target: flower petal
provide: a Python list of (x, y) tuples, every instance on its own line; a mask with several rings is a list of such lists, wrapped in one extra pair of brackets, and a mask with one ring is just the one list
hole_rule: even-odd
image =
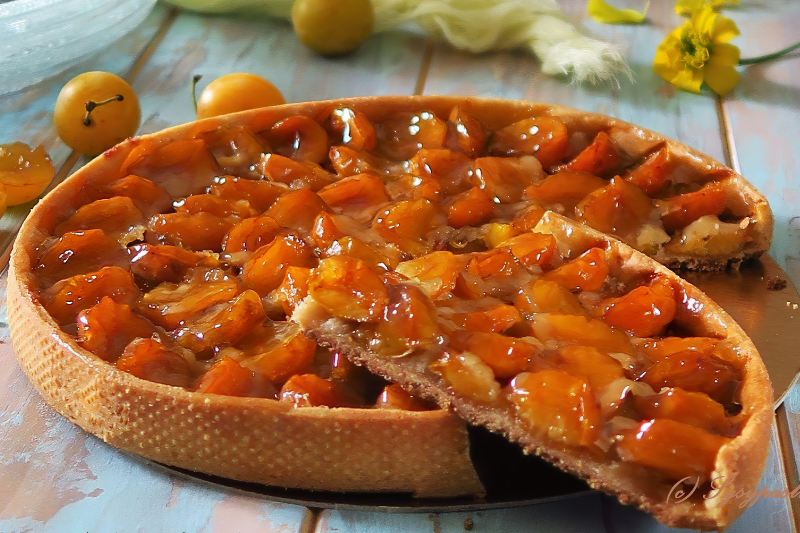
[(645, 19), (647, 9), (649, 5), (649, 1), (645, 3), (644, 10), (640, 13), (632, 9), (619, 9), (612, 6), (604, 0), (588, 0), (587, 10), (590, 16), (601, 23), (614, 24), (622, 23), (635, 24), (642, 23)]
[(703, 70), (706, 82), (712, 90), (721, 96), (725, 95), (731, 91), (739, 81), (739, 74), (734, 67), (710, 63), (708, 63)]
[(709, 4), (703, 4), (699, 10), (694, 12), (691, 19), (691, 24), (696, 32), (702, 35), (712, 35), (716, 21), (719, 15), (713, 11)]
[(740, 57), (740, 50), (734, 45), (727, 43), (717, 44), (712, 45), (708, 62), (708, 64), (714, 64), (720, 66), (734, 66), (738, 65)]
[(675, 5), (674, 9), (676, 14), (683, 16), (691, 16), (693, 12), (703, 5), (705, 2), (705, 0), (679, 0)]
[(719, 17), (717, 20), (713, 30), (712, 41), (715, 43), (725, 43), (731, 39), (739, 35), (739, 31), (735, 23), (731, 19), (724, 17)]

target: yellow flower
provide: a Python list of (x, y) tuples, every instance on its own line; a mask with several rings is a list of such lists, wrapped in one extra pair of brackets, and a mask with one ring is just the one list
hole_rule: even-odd
[(676, 14), (684, 16), (689, 16), (706, 4), (716, 10), (726, 5), (738, 5), (740, 0), (679, 0), (675, 5), (675, 10)]
[(614, 7), (603, 0), (589, 0), (587, 6), (587, 10), (590, 16), (599, 22), (609, 24), (638, 24), (644, 22), (649, 4), (649, 0), (645, 4), (642, 13), (631, 9), (619, 9)]
[(739, 61), (739, 48), (726, 42), (739, 34), (738, 29), (733, 21), (715, 13), (710, 5), (704, 4), (698, 11), (694, 12), (690, 20), (671, 32), (658, 47), (654, 63), (654, 71), (667, 81), (681, 89), (698, 93), (704, 80), (717, 94), (724, 95), (733, 89), (738, 81), (739, 75), (735, 68)]

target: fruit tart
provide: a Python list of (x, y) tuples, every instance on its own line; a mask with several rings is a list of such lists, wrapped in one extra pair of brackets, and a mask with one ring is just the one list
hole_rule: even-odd
[(755, 488), (766, 462), (772, 406), (771, 385), (755, 347), (736, 323), (710, 299), (669, 270), (622, 243), (549, 211), (531, 232), (507, 239), (489, 250), (455, 255), (445, 250), (400, 263), (390, 276), (374, 272), (358, 258), (338, 256), (323, 259), (309, 275), (309, 294), (292, 316), (312, 337), (411, 392), (453, 410), (465, 420), (498, 433), (600, 489), (649, 512), (669, 526), (709, 530), (724, 530), (744, 510), (731, 495)]
[[(521, 341), (558, 314), (590, 325), (565, 324), (557, 358), (583, 359), (560, 348), (568, 335), (578, 335), (578, 345), (634, 366), (612, 374), (619, 413), (598, 402), (602, 424), (644, 420), (645, 409), (630, 402), (672, 388), (672, 362), (646, 379), (637, 374), (662, 353), (662, 336), (681, 337), (695, 326), (676, 319), (668, 325), (656, 309), (629, 332), (625, 309), (646, 307), (648, 299), (626, 296), (633, 283), (643, 284), (640, 292), (673, 300), (678, 313), (684, 288), (672, 275), (620, 281), (614, 290), (562, 281), (555, 272), (538, 281), (546, 266), (568, 263), (570, 236), (557, 236), (558, 249), (534, 230), (547, 210), (574, 219), (575, 231), (594, 226), (670, 266), (713, 269), (760, 255), (769, 245), (773, 218), (764, 197), (732, 170), (678, 143), (615, 119), (539, 103), (452, 97), (379, 97), (285, 105), (204, 120), (123, 142), (90, 162), (38, 203), (22, 227), (11, 258), (8, 295), (10, 333), (22, 367), (43, 396), (59, 412), (112, 445), (171, 465), (247, 481), (315, 490), (411, 492), (421, 497), (483, 493), (469, 458), (465, 424), (449, 410), (407, 392), (418, 387), (403, 380), (402, 388), (353, 364), (342, 354), (354, 352), (349, 344), (327, 349), (308, 337), (293, 318), (307, 298), (337, 311), (351, 330), (377, 327), (392, 354), (423, 351), (449, 327), (459, 354), (494, 350), (496, 341), (526, 362), (543, 347)], [(721, 391), (685, 389), (716, 406), (714, 422), (733, 429), (711, 429), (712, 439), (735, 439), (761, 420), (733, 385), (748, 382), (756, 355), (736, 359), (713, 340), (726, 336), (710, 329), (699, 346), (684, 347), (700, 366), (729, 377)], [(596, 425), (583, 438), (589, 451), (607, 459), (624, 448)], [(588, 338), (606, 332), (620, 345), (594, 346)], [(385, 314), (430, 320), (381, 325)], [(547, 318), (535, 319), (548, 302), (566, 306)], [(519, 372), (513, 367), (491, 371), (505, 383)], [(599, 245), (583, 261), (593, 269), (604, 252)], [(594, 277), (573, 264), (562, 276)], [(586, 380), (595, 367), (587, 364), (585, 372), (564, 380)], [(342, 298), (340, 287), (355, 289)]]

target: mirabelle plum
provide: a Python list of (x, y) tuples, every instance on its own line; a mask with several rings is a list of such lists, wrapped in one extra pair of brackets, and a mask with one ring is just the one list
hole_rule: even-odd
[(216, 181), (210, 188), (210, 193), (223, 199), (232, 201), (245, 200), (254, 208), (260, 212), (267, 211), (275, 202), (279, 196), (289, 191), (288, 187), (283, 184), (266, 181), (249, 180), (230, 176), (227, 176)]
[(382, 271), (388, 271), (394, 268), (398, 263), (392, 258), (388, 257), (382, 252), (387, 250), (365, 243), (357, 238), (349, 236), (345, 236), (333, 243), (323, 254), (326, 256), (344, 255), (362, 260), (372, 269), (377, 272)]
[(128, 249), (130, 256), (130, 269), (132, 274), (147, 280), (162, 282), (179, 282), (190, 268), (196, 265), (205, 257), (201, 254), (189, 251), (175, 246), (161, 245), (140, 244), (132, 246)]
[(151, 338), (157, 331), (155, 325), (143, 317), (132, 312), (128, 305), (119, 304), (109, 297), (103, 297), (98, 304), (79, 313), (77, 321), (78, 330), (77, 341), (82, 347), (108, 362), (114, 362), (120, 357), (128, 344), (136, 338)]
[(453, 195), (470, 187), (469, 177), (470, 167), (472, 160), (462, 153), (444, 149), (421, 149), (408, 161), (407, 166), (408, 171), (417, 176), (428, 177), (432, 178), (439, 183), (444, 194)]
[(150, 338), (140, 338), (131, 342), (125, 349), (124, 354), (116, 361), (116, 367), (137, 377), (153, 382), (180, 387), (188, 387), (190, 383), (189, 365), (186, 359), (180, 354), (170, 350), (158, 341)]
[(733, 421), (726, 416), (723, 405), (711, 399), (708, 395), (698, 392), (688, 392), (679, 388), (662, 390), (659, 394), (648, 396), (633, 396), (633, 404), (637, 412), (641, 414), (645, 419), (662, 418), (670, 419), (694, 426), (709, 432), (724, 436), (728, 436), (733, 428)]
[(557, 204), (563, 206), (564, 210), (569, 213), (584, 198), (595, 190), (608, 185), (607, 181), (592, 174), (582, 172), (560, 171), (526, 188), (524, 193), (532, 200), (543, 205), (553, 206)]
[(592, 248), (577, 258), (547, 273), (543, 279), (555, 282), (572, 291), (597, 291), (602, 287), (610, 271), (604, 252), (601, 248)]
[(456, 349), (473, 353), (482, 359), (492, 370), (495, 376), (499, 378), (510, 378), (525, 370), (532, 358), (538, 355), (539, 350), (536, 346), (521, 339), (517, 339), (492, 332), (474, 332), (460, 331), (451, 335), (451, 342)]
[(665, 146), (646, 157), (645, 161), (625, 175), (625, 179), (637, 186), (647, 195), (652, 196), (657, 194), (669, 185), (671, 175), (674, 165), (671, 156), (669, 148)]
[(452, 290), (455, 286), (457, 274), (457, 264), (455, 256), (450, 251), (436, 251), (419, 258), (400, 263), (395, 270), (400, 273), (419, 282), (421, 287), (433, 300), (444, 296)]
[(123, 165), (122, 171), (128, 174), (133, 174), (150, 180), (165, 189), (172, 198), (179, 198), (204, 192), (206, 188), (214, 183), (214, 178), (220, 174), (219, 168), (205, 141), (201, 139), (187, 139), (158, 146), (140, 155), (136, 150), (131, 152)]
[(508, 249), (511, 253), (519, 262), (527, 267), (538, 266), (544, 268), (548, 267), (554, 254), (556, 247), (556, 242), (554, 237), (548, 234), (534, 233), (525, 233), (509, 239), (500, 243), (499, 247)]
[(57, 226), (54, 231), (55, 235), (60, 236), (68, 232), (93, 229), (102, 229), (107, 236), (117, 240), (123, 245), (143, 237), (146, 220), (130, 198), (118, 196), (113, 198), (98, 200), (81, 207), (68, 219)]
[(274, 384), (279, 384), (283, 383), (292, 376), (305, 371), (313, 361), (317, 343), (307, 338), (296, 326), (291, 325), (277, 335), (265, 328), (265, 335), (252, 335), (245, 339), (245, 344), (237, 346), (248, 356), (242, 361), (242, 366), (252, 370)]
[(468, 352), (461, 353), (454, 351), (446, 351), (428, 367), (435, 373), (440, 375), (445, 383), (453, 392), (470, 400), (490, 405), (498, 401), (500, 394), (500, 385), (496, 380), (492, 370), (480, 357)]
[(708, 337), (665, 337), (665, 338), (650, 340), (641, 345), (640, 348), (652, 361), (659, 361), (672, 354), (688, 350), (692, 350), (704, 355), (710, 355), (720, 340)]
[(514, 203), (519, 201), (527, 187), (542, 179), (546, 176), (539, 161), (531, 156), (523, 156), (518, 158), (512, 157), (486, 157), (475, 159), (472, 168), (473, 175), (472, 183), (480, 188), (485, 189), (502, 203)]
[(379, 146), (381, 150), (387, 157), (397, 160), (405, 160), (410, 158), (422, 148), (442, 148), (445, 144), (447, 132), (447, 124), (429, 111), (417, 112), (398, 112), (386, 117), (379, 127), (378, 136), (380, 141)]
[(328, 157), (328, 135), (324, 128), (313, 119), (302, 115), (297, 115), (282, 120), (273, 126), (264, 134), (275, 153), (297, 161), (310, 161), (314, 163), (322, 163)]
[(370, 219), (382, 205), (390, 201), (382, 179), (372, 174), (359, 174), (349, 176), (327, 186), (318, 193), (321, 199), (331, 208), (336, 211), (345, 213), (365, 222)]
[(206, 141), (221, 170), (223, 175), (234, 175), (249, 179), (259, 179), (260, 175), (254, 171), (254, 167), (259, 161), (262, 153), (271, 151), (269, 145), (247, 128), (243, 126), (221, 126), (215, 130), (209, 132), (205, 131), (198, 135)]
[(286, 270), (285, 276), (277, 290), (277, 297), (281, 304), (287, 316), (291, 315), (298, 304), (307, 296), (309, 291), (308, 285), (311, 269), (305, 267), (289, 266)]
[(560, 347), (559, 358), (563, 365), (562, 369), (571, 374), (585, 379), (589, 384), (594, 392), (599, 395), (608, 385), (617, 380), (626, 377), (619, 361), (594, 347), (575, 345)]
[(485, 310), (474, 311), (470, 313), (458, 314), (453, 315), (452, 320), (466, 331), (475, 332), (487, 332), (500, 333), (508, 329), (521, 320), (520, 314), (515, 307), (505, 304), (500, 304)]
[(588, 383), (582, 379), (558, 370), (545, 369), (535, 373), (525, 372), (518, 375), (509, 384), (508, 397), (515, 406), (519, 417), (529, 426), (535, 435), (573, 446), (593, 447), (600, 435), (601, 419), (600, 411), (592, 390)]
[(423, 241), (427, 232), (434, 228), (434, 220), (441, 212), (435, 204), (426, 198), (416, 200), (408, 200), (397, 202), (379, 212), (373, 223), (372, 228), (385, 239), (395, 244), (402, 250), (413, 255), (418, 256), (429, 251), (430, 244)]
[(536, 313), (559, 313), (577, 315), (586, 315), (586, 311), (581, 305), (576, 296), (558, 283), (542, 279), (537, 279), (523, 286), (514, 302), (514, 306), (528, 319), (532, 319)]
[(243, 251), (253, 252), (273, 241), (273, 239), (285, 230), (271, 217), (267, 215), (261, 215), (263, 216), (244, 219), (239, 223), (232, 227), (222, 241), (222, 250), (228, 253), (233, 253)]
[(329, 118), (329, 130), (337, 142), (341, 141), (343, 143), (354, 149), (361, 150), (374, 150), (377, 145), (377, 135), (373, 126), (369, 119), (362, 113), (346, 107), (334, 109)]
[(602, 319), (608, 324), (624, 329), (634, 336), (643, 337), (657, 336), (675, 317), (677, 310), (677, 304), (673, 287), (667, 277), (659, 275), (652, 281), (650, 286), (639, 286), (621, 297), (605, 299), (600, 305), (604, 312)]
[(141, 293), (135, 284), (131, 275), (127, 270), (114, 266), (106, 266), (95, 272), (70, 277), (57, 282), (42, 293), (42, 300), (45, 308), (56, 321), (61, 324), (68, 324), (74, 322), (80, 312), (96, 305), (106, 296), (118, 303), (132, 306), (139, 298)]
[(374, 322), (383, 317), (384, 311), (389, 302), (387, 291), (379, 277), (362, 260), (343, 256), (334, 256), (321, 260), (317, 269), (312, 270), (309, 280), (309, 293), (317, 302), (334, 316), (362, 322)]
[(198, 392), (231, 396), (247, 396), (253, 387), (254, 375), (252, 371), (244, 368), (237, 362), (229, 356), (225, 356), (210, 367), (201, 377), (195, 386), (194, 390)]
[(59, 280), (68, 278), (80, 274), (84, 274), (105, 266), (115, 266), (126, 270), (130, 267), (126, 248), (115, 239), (108, 237), (99, 228), (90, 230), (66, 233), (48, 248), (36, 266), (35, 271), (43, 287), (49, 286)]
[(405, 391), (398, 384), (390, 384), (384, 388), (376, 403), (376, 407), (380, 409), (392, 409), (408, 411), (424, 411), (436, 409), (436, 405), (419, 397), (413, 395)]
[(673, 232), (685, 227), (700, 218), (707, 215), (719, 215), (724, 211), (726, 202), (724, 185), (717, 183), (710, 183), (697, 191), (676, 196), (659, 202), (659, 207), (665, 229), (669, 232)]
[(269, 244), (258, 249), (245, 265), (242, 271), (241, 278), (245, 287), (254, 289), (260, 296), (265, 296), (277, 288), (284, 278), (288, 266), (312, 267), (316, 264), (313, 252), (308, 244), (296, 235), (289, 234), (277, 237)]
[(216, 348), (226, 345), (234, 344), (246, 335), (257, 325), (263, 322), (267, 318), (259, 295), (250, 289), (238, 294), (231, 302), (217, 304), (208, 308), (203, 312), (189, 317), (175, 333), (175, 337), (182, 346), (197, 353), (210, 348)]
[(369, 172), (377, 174), (388, 174), (390, 168), (395, 165), (392, 161), (376, 156), (364, 150), (355, 149), (348, 146), (331, 146), (329, 153), (329, 158), (333, 167), (339, 176), (347, 176)]
[(150, 244), (165, 244), (179, 246), (194, 251), (209, 250), (215, 252), (221, 252), (223, 239), (233, 226), (232, 222), (209, 213), (201, 212), (193, 214), (189, 213), (177, 212), (173, 213), (155, 215), (149, 219), (146, 236), (146, 241)]
[(388, 355), (400, 355), (428, 345), (434, 342), (438, 334), (436, 309), (430, 299), (416, 286), (405, 284), (399, 285), (389, 285), (387, 289), (388, 301), (382, 319), (378, 324), (377, 331), (381, 353)]
[(171, 210), (173, 201), (166, 190), (151, 181), (141, 177), (133, 175), (130, 175), (108, 184), (103, 191), (104, 197), (125, 196), (130, 198), (146, 219), (155, 214)]
[(10, 144), (0, 145), (0, 179), (6, 190), (6, 202), (8, 206), (13, 206), (26, 203), (38, 197), (50, 183), (55, 175), (55, 169), (47, 153), (41, 145), (34, 149), (21, 142), (15, 142)]
[(262, 176), (271, 181), (286, 184), (292, 189), (308, 189), (312, 191), (316, 191), (336, 181), (336, 175), (330, 173), (315, 163), (308, 161), (299, 162), (289, 158), (273, 153), (263, 154), (255, 168)]
[(515, 216), (511, 223), (512, 226), (519, 231), (526, 232), (530, 231), (538, 224), (545, 212), (545, 209), (537, 204), (533, 204), (528, 207), (521, 210)]
[(387, 182), (386, 185), (386, 192), (393, 200), (417, 199), (426, 198), (432, 202), (439, 203), (442, 198), (442, 188), (440, 183), (435, 179), (426, 175), (421, 176), (410, 174), (404, 174), (398, 178)]
[(488, 135), (488, 131), (486, 126), (463, 110), (457, 105), (450, 113), (447, 125), (448, 128), (446, 142), (447, 147), (453, 150), (457, 150), (465, 154), (471, 158), (478, 157), (484, 149)]
[(252, 208), (246, 200), (225, 200), (210, 194), (198, 194), (181, 200), (175, 203), (175, 211), (193, 214), (205, 212), (221, 218), (233, 217), (235, 222), (238, 219), (257, 216), (258, 212)]
[(596, 136), (592, 143), (564, 166), (564, 169), (575, 172), (586, 172), (596, 175), (603, 175), (616, 169), (619, 165), (621, 161), (621, 155), (606, 132), (601, 131)]
[(193, 315), (215, 304), (228, 302), (239, 293), (238, 282), (232, 277), (210, 281), (206, 279), (202, 271), (198, 271), (186, 282), (178, 284), (168, 282), (162, 283), (142, 297), (141, 304), (139, 311), (153, 322), (170, 330), (174, 329)]
[(548, 315), (539, 314), (533, 318), (534, 334), (542, 343), (552, 339), (562, 344), (575, 344), (594, 347), (605, 353), (620, 353), (633, 354), (634, 350), (628, 337), (622, 331), (614, 329), (600, 320), (588, 319), (583, 316), (552, 313)]
[(474, 186), (472, 189), (454, 196), (450, 200), (445, 207), (447, 214), (447, 223), (455, 228), (459, 228), (469, 225), (478, 225), (490, 218), (493, 212), (494, 206), (491, 195), (483, 189)]
[(695, 350), (686, 350), (665, 356), (649, 367), (639, 379), (652, 386), (656, 391), (666, 387), (680, 388), (692, 392), (701, 392), (723, 404), (729, 403), (741, 380), (741, 374), (734, 366), (712, 355), (706, 356)]
[(329, 247), (337, 240), (345, 237), (345, 233), (339, 229), (333, 217), (324, 211), (319, 213), (314, 221), (309, 236), (319, 250), (323, 250)]
[(266, 213), (283, 227), (295, 229), (306, 234), (311, 228), (317, 215), (328, 208), (318, 195), (308, 189), (301, 189), (284, 194), (278, 198)]
[(202, 119), (253, 109), (284, 104), (285, 99), (279, 90), (271, 83), (258, 75), (250, 73), (230, 73), (217, 78), (206, 86), (197, 102), (197, 118)]
[(623, 430), (616, 446), (617, 451), (622, 460), (644, 466), (659, 472), (673, 480), (680, 480), (688, 477), (694, 479), (698, 478), (701, 483), (708, 479), (714, 469), (717, 453), (730, 439), (712, 434), (693, 426), (669, 419), (644, 420), (636, 429)]
[(494, 131), (488, 151), (493, 155), (502, 156), (510, 156), (533, 155), (538, 159), (543, 167), (548, 168), (558, 163), (568, 155), (569, 144), (567, 128), (561, 120), (555, 117), (543, 116), (528, 118)]
[(619, 177), (614, 177), (608, 185), (592, 192), (576, 206), (577, 219), (603, 232), (618, 235), (623, 238), (628, 239), (636, 235), (644, 222), (649, 219), (652, 209), (652, 202), (648, 196), (634, 184)]
[(357, 399), (340, 385), (312, 374), (299, 374), (289, 378), (282, 388), (279, 394), (279, 400), (292, 403), (296, 407), (303, 407), (324, 406), (333, 408), (340, 407), (354, 407), (359, 405)]

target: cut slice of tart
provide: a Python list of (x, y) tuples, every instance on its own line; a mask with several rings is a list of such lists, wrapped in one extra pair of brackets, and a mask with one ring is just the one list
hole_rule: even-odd
[[(424, 293), (435, 299), (451, 294), (476, 303), (450, 309), (453, 327), (496, 328), (456, 342), (481, 345), (535, 313), (539, 297), (559, 300), (558, 280), (534, 287), (528, 302), (499, 304), (497, 293), (533, 279), (531, 271), (556, 252), (530, 232), (547, 208), (613, 234), (669, 265), (712, 269), (760, 255), (769, 245), (773, 218), (763, 197), (732, 170), (674, 141), (611, 118), (550, 105), (516, 101), (451, 97), (377, 97), (286, 105), (200, 121), (125, 141), (98, 157), (59, 186), (35, 207), (16, 240), (9, 278), (9, 323), (18, 359), (45, 399), (64, 415), (111, 444), (169, 464), (248, 481), (318, 490), (405, 491), (430, 497), (483, 493), (469, 458), (465, 424), (446, 410), (435, 409), (304, 337), (290, 316), (311, 289), (336, 301), (337, 291), (315, 273), (323, 264), (344, 280), (364, 282), (364, 298), (378, 297), (375, 307), (347, 309), (352, 321), (369, 323), (389, 305), (421, 317), (434, 312)], [(392, 349), (415, 350), (440, 333), (436, 320), (392, 331)], [(388, 294), (385, 284), (408, 278), (421, 279), (419, 287)], [(564, 295), (565, 317), (576, 302)], [(651, 337), (649, 322), (638, 334)]]
[[(727, 528), (743, 510), (733, 498), (713, 497), (726, 484), (731, 494), (754, 489), (766, 462), (773, 393), (761, 359), (742, 329), (706, 296), (662, 266), (620, 242), (552, 213), (546, 213), (532, 232), (511, 238), (486, 251), (450, 257), (439, 251), (398, 265), (391, 274), (374, 273), (361, 260), (339, 256), (322, 260), (309, 276), (309, 295), (291, 316), (309, 335), (417, 395), (436, 401), (473, 424), (482, 425), (585, 480), (593, 487), (617, 496), (621, 502), (636, 505), (670, 526), (714, 530)], [(675, 498), (678, 488), (688, 494), (695, 485), (699, 488), (687, 498)]]

